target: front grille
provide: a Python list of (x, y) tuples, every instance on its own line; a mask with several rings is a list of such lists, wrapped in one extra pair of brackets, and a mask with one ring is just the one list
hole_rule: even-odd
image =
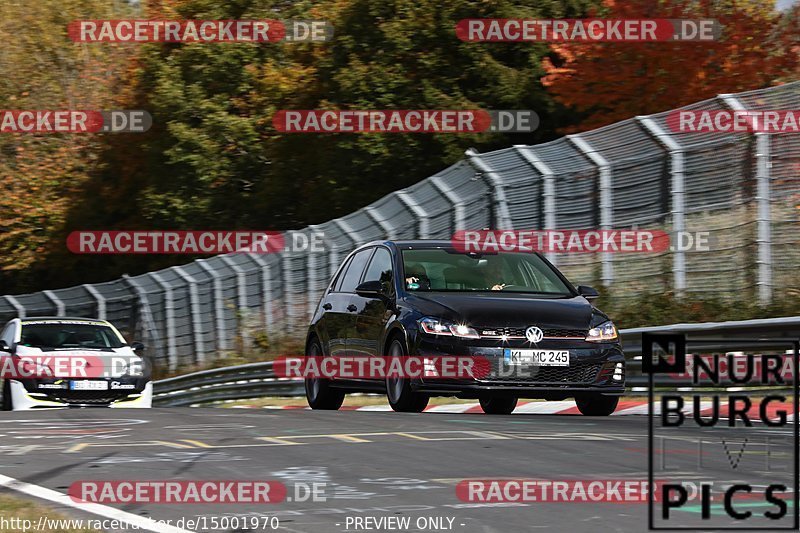
[(558, 338), (565, 337), (578, 337), (584, 340), (588, 333), (589, 332), (585, 330), (565, 329), (544, 329), (543, 331), (545, 337)]
[(69, 404), (108, 404), (127, 396), (134, 391), (94, 391), (72, 390), (51, 390), (46, 393), (51, 397)]
[(570, 385), (586, 385), (594, 382), (602, 364), (575, 364), (569, 367), (537, 366), (532, 365), (510, 366), (506, 365), (502, 359), (492, 357), (490, 362), (488, 372), (482, 372), (476, 378), (480, 381), (499, 383), (520, 383)]
[[(527, 327), (518, 328), (514, 327), (481, 327), (476, 328), (482, 337), (492, 337), (525, 338), (525, 332)], [(585, 338), (588, 332), (586, 330), (570, 329), (565, 329), (543, 328), (542, 330), (545, 338)]]

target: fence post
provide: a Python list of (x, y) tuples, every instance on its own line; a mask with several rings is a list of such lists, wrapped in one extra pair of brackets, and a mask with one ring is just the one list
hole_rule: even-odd
[(773, 283), (772, 270), (771, 199), (771, 151), (769, 134), (763, 133), (756, 133), (757, 183), (757, 194), (756, 198), (758, 209), (757, 229), (758, 235), (758, 278), (757, 283), (759, 290), (759, 300), (762, 305), (771, 304), (773, 295), (772, 291)]
[(274, 319), (272, 290), (271, 285), (271, 267), (267, 261), (258, 254), (254, 253), (248, 253), (249, 257), (261, 267), (262, 291), (262, 306), (264, 314), (264, 325), (267, 336), (271, 335), (273, 329), (272, 327)]
[[(599, 174), (600, 202), (600, 226), (602, 230), (611, 230), (613, 225), (612, 192), (611, 182), (612, 174), (610, 162), (591, 146), (586, 140), (576, 134), (566, 136), (577, 148), (597, 166)], [(614, 279), (613, 265), (610, 251), (601, 251), (602, 273), (601, 277), (603, 286), (608, 287), (613, 283)]]
[(454, 232), (466, 229), (465, 228), (465, 206), (463, 201), (457, 196), (453, 190), (446, 185), (443, 179), (439, 176), (434, 175), (429, 178), (432, 185), (452, 204), (454, 216)]
[(26, 318), (26, 313), (25, 309), (14, 296), (6, 295), (5, 298), (15, 309), (17, 314), (17, 318)]
[(360, 237), (356, 231), (346, 222), (341, 219), (334, 219), (333, 221), (347, 236), (353, 243), (354, 247), (358, 247), (361, 243)]
[(492, 210), (492, 229), (498, 229), (497, 226), (501, 226), (499, 229), (509, 230), (513, 229), (513, 226), (504, 189), (502, 177), (492, 170), (480, 157), (479, 153), (475, 149), (469, 148), (465, 153), (471, 166), (486, 177), (493, 191), (494, 204), (497, 208)]
[(175, 266), (171, 269), (187, 283), (190, 302), (190, 308), (192, 323), (192, 333), (195, 349), (195, 363), (202, 364), (206, 362), (205, 351), (202, 340), (202, 333), (200, 323), (200, 317), (199, 298), (197, 290), (197, 280), (190, 275), (179, 266)]
[[(758, 132), (755, 134), (756, 148), (756, 176), (757, 188), (755, 197), (757, 208), (757, 263), (758, 267), (756, 284), (758, 288), (758, 297), (760, 305), (768, 305), (772, 300), (772, 274), (771, 201), (771, 162), (770, 137), (768, 133)], [(717, 96), (732, 110), (736, 111), (747, 112), (746, 106), (733, 94), (721, 94)]]
[(220, 277), (219, 272), (208, 265), (206, 259), (199, 259), (195, 261), (211, 278), (213, 289), (213, 296), (215, 320), (216, 338), (216, 343), (218, 351), (224, 351), (228, 349), (227, 337), (225, 333), (224, 316), (224, 304)]
[(161, 346), (162, 349), (167, 349), (163, 345), (161, 341), (151, 313), (149, 301), (146, 293), (139, 283), (137, 282), (127, 274), (123, 274), (122, 278), (134, 291), (137, 295), (141, 313), (144, 324), (144, 333), (150, 337), (156, 344)]
[[(556, 203), (555, 180), (555, 173), (551, 170), (549, 166), (542, 161), (532, 148), (525, 145), (515, 145), (514, 147), (527, 162), (537, 171), (542, 175), (543, 182), (544, 216), (544, 230), (556, 230)], [(547, 259), (555, 265), (557, 261), (557, 257), (555, 253), (549, 250), (546, 253)]]
[[(289, 282), (291, 270), (291, 260), (296, 253), (289, 247), (281, 253), (281, 262), (283, 298), (285, 310), (284, 316), (286, 320), (285, 328), (294, 332), (296, 326), (295, 321), (296, 292)], [(294, 231), (285, 231), (285, 243), (293, 239)]]
[[(671, 169), (672, 185), (671, 189), (672, 207), (671, 211), (672, 219), (672, 242), (676, 244), (685, 230), (685, 193), (684, 156), (683, 149), (665, 130), (652, 119), (646, 116), (637, 116), (636, 118), (653, 137), (669, 151), (671, 160)], [(685, 252), (678, 246), (673, 252), (673, 270), (674, 288), (676, 295), (684, 295), (686, 287), (686, 273)]]
[(89, 294), (95, 299), (97, 306), (97, 318), (101, 320), (106, 320), (106, 300), (96, 288), (93, 285), (87, 284), (82, 285)]
[(235, 273), (237, 281), (237, 306), (239, 314), (239, 320), (237, 321), (240, 325), (242, 341), (245, 347), (249, 345), (249, 335), (246, 330), (245, 325), (245, 320), (247, 313), (247, 309), (246, 272), (229, 257), (225, 255), (220, 255), (219, 258)]
[(53, 302), (56, 307), (56, 312), (57, 316), (61, 317), (65, 316), (65, 306), (62, 300), (58, 298), (52, 290), (43, 290), (42, 293), (49, 299)]
[(380, 217), (376, 208), (369, 206), (363, 208), (363, 210), (368, 217), (374, 222), (380, 226), (387, 240), (392, 240), (396, 238), (395, 228), (387, 221), (384, 218)]
[(418, 223), (417, 230), (418, 233), (417, 238), (421, 239), (425, 239), (429, 238), (429, 214), (416, 202), (415, 202), (405, 190), (395, 192), (396, 197), (412, 212), (417, 219)]
[(311, 244), (316, 225), (315, 227), (308, 226), (310, 231), (308, 236), (309, 247), (305, 250), (306, 256), (306, 291), (305, 289), (306, 304), (305, 321), (308, 322), (313, 315), (316, 309), (315, 301), (318, 289), (317, 281), (313, 274), (317, 269), (317, 261), (316, 252), (312, 250)]
[(172, 287), (157, 274), (158, 273), (149, 273), (150, 277), (156, 281), (161, 286), (164, 291), (164, 305), (166, 325), (165, 329), (166, 333), (166, 344), (169, 369), (174, 371), (178, 365), (176, 342), (174, 311), (174, 303)]

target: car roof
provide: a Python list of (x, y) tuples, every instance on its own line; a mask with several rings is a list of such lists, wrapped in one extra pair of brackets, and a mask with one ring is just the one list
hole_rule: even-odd
[(46, 321), (51, 322), (86, 322), (95, 323), (99, 325), (105, 325), (109, 323), (107, 321), (98, 319), (81, 317), (46, 316), (39, 316), (37, 317), (28, 317), (20, 318), (20, 320), (23, 325), (28, 322)]
[(442, 248), (453, 249), (453, 244), (451, 240), (437, 239), (439, 240), (430, 239), (426, 240), (422, 239), (413, 240), (410, 239), (406, 240), (389, 240), (373, 241), (364, 246), (373, 246), (381, 244), (386, 245), (392, 245), (402, 249), (429, 249)]

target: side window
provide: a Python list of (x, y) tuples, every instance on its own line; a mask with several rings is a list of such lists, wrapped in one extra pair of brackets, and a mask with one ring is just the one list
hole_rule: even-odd
[(13, 344), (15, 335), (15, 324), (8, 324), (3, 330), (0, 334), (0, 339), (4, 340), (10, 347)]
[(349, 259), (344, 266), (339, 270), (338, 275), (334, 281), (331, 286), (331, 292), (339, 292), (342, 284), (342, 282), (348, 269), (349, 265), (351, 261)]
[(363, 250), (354, 255), (343, 277), (342, 283), (338, 290), (341, 292), (354, 292), (358, 284), (365, 269), (367, 263), (374, 249), (372, 247), (367, 249)]
[(365, 274), (364, 281), (380, 281), (383, 285), (384, 290), (387, 294), (393, 292), (393, 275), (392, 260), (390, 252), (386, 248), (379, 247), (374, 254)]

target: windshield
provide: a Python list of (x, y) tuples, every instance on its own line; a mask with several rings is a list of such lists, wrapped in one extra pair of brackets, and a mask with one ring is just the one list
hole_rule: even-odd
[(499, 291), (566, 296), (572, 296), (573, 292), (549, 266), (537, 254), (521, 253), (474, 254), (459, 253), (442, 249), (424, 249), (420, 250), (404, 250), (402, 254), (404, 267), (406, 289), (410, 291)]
[(53, 322), (49, 323), (23, 323), (21, 335), (20, 345), (45, 349), (69, 349), (73, 348), (92, 349), (106, 349), (119, 348), (125, 345), (113, 329), (105, 325), (99, 324), (70, 323), (65, 322)]

